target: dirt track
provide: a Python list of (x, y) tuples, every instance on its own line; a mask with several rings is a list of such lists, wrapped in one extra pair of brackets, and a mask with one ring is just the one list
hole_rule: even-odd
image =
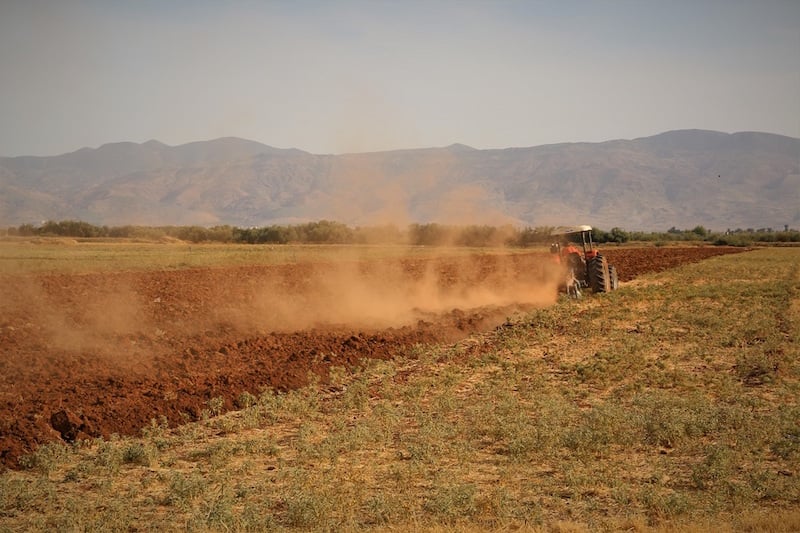
[[(516, 309), (548, 305), (557, 298), (548, 258), (540, 253), (509, 256), (480, 256), (470, 259), (382, 261), (336, 265), (303, 265), (65, 275), (14, 276), (0, 279), (0, 465), (16, 468), (20, 456), (53, 439), (73, 440), (115, 434), (136, 435), (151, 419), (163, 416), (173, 425), (198, 417), (211, 398), (223, 397), (228, 409), (245, 390), (255, 395), (265, 389), (287, 390), (305, 385), (311, 372), (324, 382), (332, 365), (354, 367), (366, 358), (390, 358), (414, 343), (449, 342), (495, 326)], [(742, 249), (703, 246), (699, 248), (613, 248), (604, 251), (624, 282), (645, 273)]]

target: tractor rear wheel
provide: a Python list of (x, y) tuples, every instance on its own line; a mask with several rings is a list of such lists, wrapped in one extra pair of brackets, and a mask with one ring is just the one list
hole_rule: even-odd
[(589, 285), (594, 293), (600, 293), (609, 292), (612, 290), (611, 279), (608, 263), (606, 258), (600, 255), (598, 255), (589, 261), (588, 267), (589, 281)]

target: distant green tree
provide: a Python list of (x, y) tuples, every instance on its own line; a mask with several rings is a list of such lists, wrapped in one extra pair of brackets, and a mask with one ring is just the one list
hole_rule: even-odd
[(203, 242), (208, 240), (208, 229), (198, 226), (184, 226), (176, 229), (175, 237), (181, 240), (196, 243)]
[(409, 240), (412, 245), (422, 245), (433, 246), (446, 244), (451, 233), (448, 227), (435, 223), (429, 223), (425, 224), (411, 224), (409, 227)]
[(592, 237), (594, 242), (601, 243), (605, 243), (609, 242), (610, 238), (610, 234), (607, 232), (599, 228), (592, 228)]
[(553, 228), (549, 226), (541, 226), (533, 228), (528, 226), (521, 229), (517, 229), (513, 236), (509, 240), (509, 244), (515, 246), (528, 246), (532, 244), (539, 244), (551, 242), (553, 238), (551, 234)]
[(36, 228), (31, 224), (21, 224), (18, 229), (18, 235), (23, 236), (31, 236), (36, 235)]
[(491, 245), (494, 241), (497, 233), (497, 228), (488, 225), (480, 226), (475, 225), (462, 228), (455, 240), (455, 244), (460, 246), (477, 247), (483, 247)]
[(284, 244), (288, 243), (292, 238), (293, 234), (290, 228), (282, 226), (272, 225), (268, 227), (260, 228), (258, 232), (258, 242), (261, 243)]
[(618, 227), (613, 227), (610, 231), (609, 238), (610, 242), (623, 243), (628, 242), (629, 238), (629, 234), (625, 231)]
[(303, 242), (312, 243), (332, 243), (341, 244), (353, 242), (352, 230), (349, 227), (342, 223), (325, 220), (308, 223), (300, 227)]
[(63, 221), (48, 221), (35, 231), (40, 235), (47, 235), (66, 236), (82, 238), (102, 237), (107, 236), (108, 228), (95, 226), (87, 222), (72, 220), (67, 220)]
[(231, 242), (233, 235), (233, 227), (228, 225), (223, 225), (221, 226), (216, 226), (209, 228), (208, 232), (208, 236), (209, 240), (216, 242)]
[(232, 232), (233, 242), (252, 244), (256, 244), (256, 236), (254, 228), (234, 228)]

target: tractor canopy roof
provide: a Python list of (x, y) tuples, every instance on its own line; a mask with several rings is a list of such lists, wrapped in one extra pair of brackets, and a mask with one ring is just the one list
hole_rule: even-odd
[(587, 232), (591, 231), (592, 227), (589, 225), (580, 225), (576, 226), (562, 226), (554, 228), (551, 232), (551, 235), (563, 235)]

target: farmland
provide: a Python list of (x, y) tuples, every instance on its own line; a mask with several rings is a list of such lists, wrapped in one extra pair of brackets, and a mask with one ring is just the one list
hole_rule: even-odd
[(318, 256), (228, 263), (133, 265), (81, 269), (29, 267), (21, 253), (13, 267), (3, 269), (2, 326), (2, 451), (7, 470), (0, 481), (0, 527), (58, 529), (95, 527), (225, 529), (293, 528), (330, 530), (397, 527), (552, 528), (632, 529), (671, 523), (701, 524), (718, 519), (732, 528), (762, 527), (774, 516), (798, 527), (800, 437), (798, 404), (798, 249), (770, 249), (733, 254), (736, 249), (712, 247), (674, 248), (611, 248), (606, 253), (626, 283), (619, 292), (577, 301), (558, 298), (551, 264), (543, 253), (452, 253), (436, 258), (426, 251), (371, 250), (372, 255)]

